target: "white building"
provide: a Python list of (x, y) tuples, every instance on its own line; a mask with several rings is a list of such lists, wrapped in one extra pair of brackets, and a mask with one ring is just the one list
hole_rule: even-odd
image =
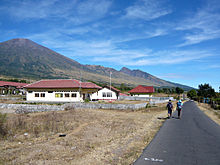
[(120, 90), (116, 89), (117, 88), (111, 87), (111, 88), (107, 86), (104, 87), (91, 95), (91, 100), (117, 100), (119, 96)]
[(32, 102), (77, 102), (87, 100), (85, 99), (91, 100), (91, 95), (96, 92), (102, 88), (91, 82), (81, 82), (77, 80), (66, 80), (60, 79), (58, 80), (41, 80), (37, 82), (27, 85), (24, 87), (27, 91), (26, 98), (27, 101)]

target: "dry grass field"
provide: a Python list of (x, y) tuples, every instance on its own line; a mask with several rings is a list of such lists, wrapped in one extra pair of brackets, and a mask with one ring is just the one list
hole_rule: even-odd
[[(161, 104), (157, 107), (153, 107), (138, 111), (97, 110), (81, 109), (74, 109), (66, 111), (54, 112), (33, 113), (29, 114), (7, 114), (7, 120), (2, 124), (0, 123), (1, 128), (6, 132), (5, 136), (0, 138), (0, 164), (27, 164), (38, 165), (45, 164), (49, 165), (60, 164), (95, 165), (118, 164), (122, 164), (126, 165), (131, 164), (139, 157), (142, 151), (155, 135), (164, 121), (164, 120), (157, 119), (166, 117), (167, 112), (165, 108), (165, 104)], [(60, 133), (67, 135), (63, 137), (59, 137)]]
[(210, 107), (210, 105), (203, 103), (197, 103), (198, 107), (208, 116), (214, 121), (218, 124), (220, 125), (220, 110), (215, 110)]

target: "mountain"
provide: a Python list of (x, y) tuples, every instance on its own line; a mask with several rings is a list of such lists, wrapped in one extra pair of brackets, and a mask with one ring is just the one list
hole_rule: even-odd
[(139, 78), (143, 78), (149, 81), (154, 82), (155, 85), (156, 83), (156, 86), (161, 87), (179, 87), (185, 89), (192, 89), (191, 87), (184, 85), (163, 80), (156, 77), (148, 73), (144, 72), (140, 70), (131, 70), (125, 67), (124, 67), (119, 71), (122, 72), (131, 76)]
[(171, 87), (180, 87), (186, 89), (192, 88), (187, 86), (166, 81), (158, 78), (148, 73), (144, 72), (140, 70), (131, 70), (124, 67), (119, 71), (112, 68), (105, 67), (98, 65), (83, 65), (52, 50), (38, 44), (28, 39), (20, 39), (14, 39), (0, 43), (0, 76), (19, 78), (23, 78), (36, 80), (43, 79), (55, 79), (62, 78), (70, 79), (68, 78), (80, 79), (84, 81), (89, 80), (94, 81), (100, 83), (108, 83), (109, 81), (110, 72), (112, 72), (112, 83), (119, 85), (123, 83), (129, 86), (144, 85), (152, 85), (160, 87), (162, 86)]

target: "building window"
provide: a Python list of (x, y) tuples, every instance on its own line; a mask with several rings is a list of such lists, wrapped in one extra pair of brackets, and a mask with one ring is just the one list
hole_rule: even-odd
[[(33, 93), (33, 91), (28, 91), (28, 93)], [(4, 93), (4, 90), (3, 91)]]
[(35, 97), (39, 97), (39, 93), (35, 93)]
[(45, 93), (41, 93), (40, 97), (41, 95), (41, 97), (45, 97)]
[(112, 97), (112, 92), (107, 92), (107, 97)]
[(66, 96), (64, 97), (70, 97), (70, 94), (68, 93), (63, 94)]
[(104, 97), (106, 97), (106, 92), (103, 92), (102, 95)]
[(71, 96), (72, 97), (77, 97), (77, 94), (76, 93), (72, 93)]
[(48, 91), (48, 93), (53, 93), (53, 91)]
[(56, 93), (55, 96), (57, 98), (62, 98), (63, 97), (63, 93)]

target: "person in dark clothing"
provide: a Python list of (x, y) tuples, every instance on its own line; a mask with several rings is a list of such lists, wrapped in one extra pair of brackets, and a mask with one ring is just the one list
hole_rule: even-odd
[(172, 117), (173, 104), (172, 103), (170, 99), (167, 105), (168, 113), (168, 118)]
[(181, 112), (182, 108), (182, 101), (180, 99), (177, 103), (177, 108), (176, 109), (178, 112), (178, 118), (180, 119)]

